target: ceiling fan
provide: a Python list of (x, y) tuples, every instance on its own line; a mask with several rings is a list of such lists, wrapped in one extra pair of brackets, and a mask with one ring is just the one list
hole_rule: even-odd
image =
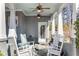
[(45, 8), (46, 9), (50, 9), (51, 8), (43, 7), (39, 2), (38, 6), (34, 7), (36, 8), (31, 8), (34, 10), (32, 11), (37, 11), (39, 13), (43, 12)]

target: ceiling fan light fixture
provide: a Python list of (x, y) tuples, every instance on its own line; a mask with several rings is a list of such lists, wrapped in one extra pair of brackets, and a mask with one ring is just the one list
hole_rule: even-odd
[(37, 10), (38, 13), (42, 12), (40, 11), (42, 10)]
[(40, 19), (40, 16), (36, 17), (39, 19)]
[(37, 17), (39, 20), (41, 15), (39, 13), (38, 15), (37, 13)]

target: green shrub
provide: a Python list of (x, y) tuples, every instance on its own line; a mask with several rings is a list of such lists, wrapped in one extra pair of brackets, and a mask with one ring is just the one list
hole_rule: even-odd
[(75, 32), (76, 38), (76, 48), (79, 48), (79, 17), (75, 22), (75, 26), (76, 34)]
[(0, 56), (4, 56), (3, 52), (1, 50), (0, 52)]

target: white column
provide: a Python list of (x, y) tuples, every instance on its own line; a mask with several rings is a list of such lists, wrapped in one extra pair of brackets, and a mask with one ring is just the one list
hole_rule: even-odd
[(49, 39), (49, 20), (46, 27), (45, 34), (46, 38)]
[(9, 32), (8, 37), (12, 39), (9, 39), (9, 44), (11, 44), (11, 55), (14, 55), (14, 50), (16, 50), (18, 54), (18, 49), (16, 39), (17, 41), (16, 37), (17, 39), (16, 30), (16, 24), (15, 13), (14, 4), (10, 3), (9, 5), (10, 13), (10, 19), (9, 28)]
[(9, 36), (12, 37), (16, 37), (16, 25), (15, 14), (14, 5), (13, 4), (9, 4), (10, 8), (9, 6), (10, 12), (10, 17), (9, 30)]
[(51, 19), (52, 19), (52, 35), (56, 34), (55, 33), (55, 22), (56, 18), (55, 20), (56, 12)]
[(75, 30), (74, 27), (75, 27), (74, 23), (76, 20), (76, 4), (73, 4), (73, 8), (72, 19), (72, 33), (71, 37), (73, 41), (72, 44), (73, 42), (73, 55), (76, 56), (76, 42), (75, 44), (76, 39), (75, 36), (76, 38), (75, 34)]
[(7, 46), (6, 43), (7, 45), (6, 40), (6, 26), (5, 13), (5, 4), (4, 3), (0, 3), (0, 50), (5, 54), (3, 55), (7, 55)]
[[(63, 36), (63, 21), (62, 16), (62, 12), (60, 12), (58, 16), (58, 33), (62, 38)], [(62, 42), (64, 39), (61, 39)]]
[(64, 35), (63, 34), (63, 21), (62, 16), (62, 12), (60, 12), (58, 18), (58, 34)]

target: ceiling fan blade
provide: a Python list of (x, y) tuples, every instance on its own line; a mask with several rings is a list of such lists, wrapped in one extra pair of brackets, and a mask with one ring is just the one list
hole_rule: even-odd
[(49, 8), (41, 8), (44, 9), (51, 9)]
[(29, 8), (33, 10), (37, 8)]
[(35, 9), (31, 11), (36, 11), (36, 9)]

